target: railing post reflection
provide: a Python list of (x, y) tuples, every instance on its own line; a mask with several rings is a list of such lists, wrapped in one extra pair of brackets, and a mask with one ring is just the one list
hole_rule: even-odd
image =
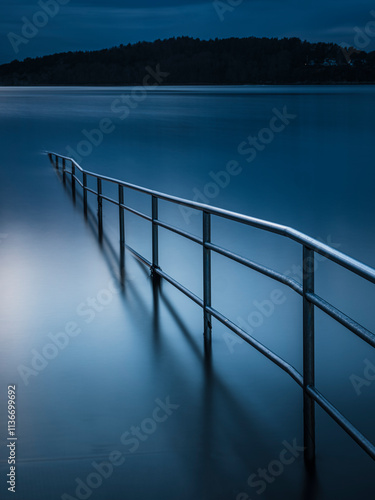
[(159, 305), (160, 295), (161, 279), (152, 279), (153, 302), (153, 323), (154, 341), (157, 342), (159, 341), (160, 331), (160, 310)]
[(314, 387), (315, 383), (315, 367), (314, 336), (314, 306), (306, 297), (306, 293), (314, 293), (314, 251), (306, 246), (303, 249), (303, 372), (304, 392), (303, 396), (304, 400), (304, 433), (305, 461), (312, 462), (315, 458), (315, 403), (311, 396), (307, 393), (306, 388), (310, 386)]

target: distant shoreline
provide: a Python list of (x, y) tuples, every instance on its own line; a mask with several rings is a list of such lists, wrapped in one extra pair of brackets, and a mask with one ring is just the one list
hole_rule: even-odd
[(0, 85), (9, 87), (16, 86), (84, 86), (119, 87), (210, 86), (240, 86), (269, 85), (276, 86), (296, 85), (300, 86), (317, 85), (375, 85), (375, 52), (365, 52), (352, 47), (346, 48), (330, 43), (311, 43), (295, 38), (258, 38), (254, 37), (219, 39), (206, 41), (187, 37), (179, 37), (110, 48), (91, 52), (66, 52), (32, 59), (28, 58), (22, 61), (15, 60), (0, 66)]

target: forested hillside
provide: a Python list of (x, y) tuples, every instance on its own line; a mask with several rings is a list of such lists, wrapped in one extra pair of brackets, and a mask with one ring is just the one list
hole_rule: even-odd
[(342, 83), (375, 82), (375, 52), (368, 53), (357, 51), (353, 49), (345, 50), (335, 44), (302, 42), (300, 39), (234, 38), (204, 41), (187, 37), (181, 37), (164, 40), (124, 45), (99, 51), (62, 53), (21, 61), (16, 61), (0, 66), (0, 85), (132, 85), (143, 84), (147, 66), (155, 69), (158, 65), (161, 71), (168, 74), (160, 83), (168, 85), (179, 84), (274, 84), (311, 83)]

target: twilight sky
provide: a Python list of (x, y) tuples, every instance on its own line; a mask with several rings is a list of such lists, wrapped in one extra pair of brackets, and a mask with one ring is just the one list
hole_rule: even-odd
[(0, 53), (0, 63), (59, 52), (81, 50), (94, 50), (145, 40), (149, 41), (184, 35), (205, 39), (214, 38), (257, 36), (275, 37), (296, 36), (309, 41), (330, 41), (347, 44), (365, 50), (375, 50), (375, 2), (371, 0), (156, 0), (1, 0), (0, 13), (1, 34)]

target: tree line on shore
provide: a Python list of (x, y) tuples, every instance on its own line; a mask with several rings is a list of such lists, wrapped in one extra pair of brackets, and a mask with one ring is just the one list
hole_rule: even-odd
[(311, 43), (295, 38), (235, 38), (207, 40), (194, 39), (189, 37), (180, 37), (125, 45), (102, 50), (69, 52), (11, 62), (0, 66), (0, 85), (141, 85), (145, 77), (147, 67), (158, 68), (164, 73), (169, 75), (162, 80), (164, 85), (200, 85), (299, 84), (356, 83), (375, 83), (375, 52), (368, 53), (351, 48), (347, 49), (332, 43)]

